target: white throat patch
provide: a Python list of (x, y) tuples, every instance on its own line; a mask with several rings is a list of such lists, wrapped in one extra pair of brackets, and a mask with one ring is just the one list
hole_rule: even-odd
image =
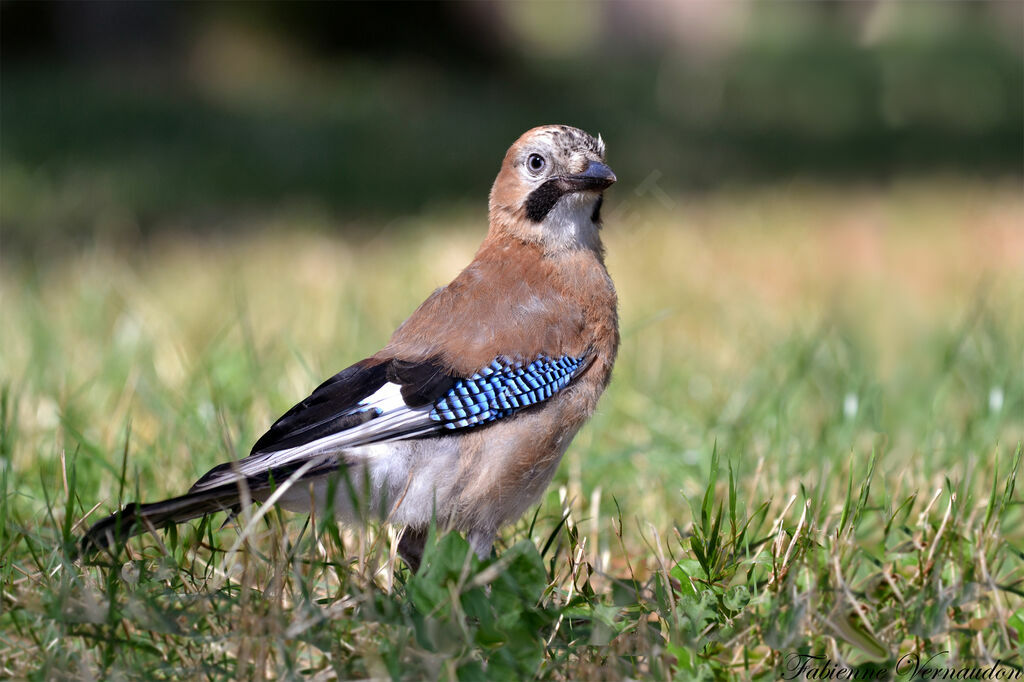
[(573, 192), (560, 197), (541, 223), (544, 242), (553, 247), (562, 249), (585, 248), (600, 250), (598, 227), (592, 220), (593, 213), (600, 196), (598, 192)]

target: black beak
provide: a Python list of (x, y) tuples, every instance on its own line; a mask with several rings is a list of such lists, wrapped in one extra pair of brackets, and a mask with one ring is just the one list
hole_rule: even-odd
[(566, 192), (588, 191), (603, 190), (616, 182), (617, 177), (609, 167), (602, 163), (590, 161), (586, 169), (580, 174), (559, 178), (561, 187)]

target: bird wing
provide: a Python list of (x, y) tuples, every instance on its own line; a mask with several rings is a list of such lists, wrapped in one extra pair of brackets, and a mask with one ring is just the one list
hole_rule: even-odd
[(347, 368), (319, 386), (310, 396), (289, 410), (256, 442), (249, 457), (215, 467), (192, 486), (190, 493), (206, 491), (245, 479), (250, 486), (267, 484), (270, 478), (279, 482), (311, 460), (318, 460), (308, 471), (308, 476), (320, 475), (339, 467), (341, 451), (375, 443), (439, 435), (487, 425), (544, 402), (567, 387), (588, 367), (593, 355), (587, 352), (578, 356), (564, 355), (556, 357), (540, 355), (530, 362), (499, 356), (469, 376), (455, 376), (438, 362), (368, 359)]

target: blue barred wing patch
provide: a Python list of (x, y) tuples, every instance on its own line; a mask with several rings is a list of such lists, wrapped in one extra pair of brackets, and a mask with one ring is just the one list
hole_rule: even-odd
[(584, 365), (584, 357), (563, 356), (555, 359), (542, 355), (529, 364), (498, 359), (469, 378), (459, 379), (451, 389), (434, 404), (429, 416), (444, 428), (452, 430), (484, 424), (512, 414), (519, 410), (544, 401), (569, 385), (575, 374)]

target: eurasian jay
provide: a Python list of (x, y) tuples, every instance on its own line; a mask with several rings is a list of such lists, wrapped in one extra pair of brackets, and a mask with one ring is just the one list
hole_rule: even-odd
[(327, 508), (349, 523), (373, 514), (406, 528), (398, 545), (401, 555), (414, 570), (419, 566), (429, 524), (461, 530), (481, 559), (490, 553), (498, 528), (517, 519), (544, 492), (572, 438), (591, 414), (609, 381), (619, 342), (616, 293), (605, 266), (600, 234), (602, 194), (617, 178), (604, 161), (604, 142), (576, 128), (552, 124), (527, 131), (509, 148), (489, 196), (489, 231), (472, 262), (448, 285), (435, 291), (395, 332), (384, 349), (331, 377), (275, 422), (244, 459), (218, 465), (198, 480), (186, 495), (151, 504), (132, 504), (91, 526), (82, 541), (85, 550), (106, 547), (136, 534), (223, 510), (233, 514), (245, 500), (276, 503), (293, 512)]

